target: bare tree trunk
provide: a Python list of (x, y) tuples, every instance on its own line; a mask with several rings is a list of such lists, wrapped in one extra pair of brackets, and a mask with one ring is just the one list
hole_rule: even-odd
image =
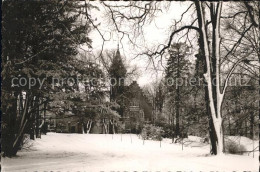
[(174, 143), (175, 133), (175, 121), (174, 118), (175, 120), (174, 110), (172, 110), (172, 143)]
[(254, 118), (254, 114), (252, 111), (250, 114), (250, 138), (253, 139), (254, 137), (254, 120), (255, 122)]
[(114, 119), (110, 120), (110, 121), (112, 128), (112, 134), (115, 134), (115, 122), (112, 120)]
[(44, 123), (42, 127), (42, 130), (43, 134), (46, 134), (47, 132), (46, 117), (47, 103), (47, 102), (46, 100), (44, 103), (43, 115), (43, 119)]
[[(15, 127), (17, 115), (16, 113), (17, 103), (17, 98), (15, 94), (16, 93), (11, 93), (8, 95), (10, 99), (9, 100), (5, 100), (7, 101), (12, 105), (10, 106), (1, 106), (3, 112), (6, 112), (5, 116), (2, 117), (6, 117), (5, 121), (7, 122), (6, 127), (1, 129), (1, 135), (2, 139), (1, 140), (2, 152), (4, 152), (3, 156), (7, 156), (10, 157), (16, 155), (18, 149), (14, 148), (12, 143), (15, 142), (16, 136), (15, 136), (16, 134)], [(2, 94), (4, 94), (3, 92)], [(11, 94), (13, 95), (10, 95)]]
[(245, 131), (244, 135), (246, 138), (248, 134), (246, 133), (248, 132), (247, 129), (247, 119), (245, 119)]
[(230, 117), (228, 117), (228, 121), (229, 129), (229, 134), (231, 137), (232, 133), (231, 128), (231, 124)]
[(85, 134), (84, 123), (82, 121), (82, 127), (81, 125), (82, 130), (82, 134)]
[(36, 138), (40, 138), (40, 131), (39, 127), (40, 125), (39, 121), (40, 119), (39, 118), (40, 114), (39, 109), (40, 111), (39, 106), (39, 98), (38, 95), (35, 101), (35, 105), (36, 109), (35, 111), (36, 115), (35, 114), (36, 118)]
[[(208, 43), (209, 43), (206, 26), (206, 19), (202, 5), (202, 3), (198, 1), (195, 2), (197, 11), (200, 31), (200, 34), (203, 41), (203, 46), (200, 48), (203, 48), (206, 61), (206, 73), (203, 75), (207, 83), (208, 94), (210, 111), (215, 133), (216, 133), (216, 140), (211, 140), (216, 143), (217, 150), (215, 154), (223, 154), (223, 142), (222, 119), (221, 108), (223, 100), (224, 94), (220, 92), (220, 35), (220, 15), (222, 6), (222, 2), (215, 3), (211, 3), (210, 8), (212, 23), (212, 32), (213, 30), (212, 39), (212, 49), (213, 54), (211, 59), (210, 56), (210, 51)], [(216, 83), (213, 82), (214, 78), (216, 81)]]
[[(17, 123), (18, 122), (12, 120), (12, 118), (10, 118), (10, 124), (12, 124), (12, 122), (16, 122), (16, 123), (13, 123), (12, 127), (17, 127), (17, 133), (15, 134), (12, 133), (12, 129), (9, 129), (8, 134), (10, 136), (4, 139), (3, 138), (2, 147), (2, 151), (4, 152), (4, 156), (8, 156), (10, 157), (16, 155), (16, 154), (20, 147), (23, 139), (24, 133), (27, 128), (29, 123), (30, 117), (31, 112), (29, 112), (29, 109), (32, 110), (32, 108), (30, 108), (30, 105), (34, 105), (30, 102), (34, 101), (30, 98), (32, 97), (28, 94), (26, 94), (26, 97), (24, 105), (21, 109), (22, 109), (21, 116), (22, 114), (22, 116), (19, 127), (18, 128)], [(17, 105), (15, 102), (12, 107), (14, 108), (10, 113), (11, 116), (12, 114), (13, 113), (17, 114)], [(7, 109), (6, 112), (9, 112)], [(6, 133), (4, 133), (5, 135), (6, 137)], [(14, 101), (17, 102), (17, 101), (18, 100)], [(24, 104), (19, 104), (22, 105)]]
[(87, 134), (89, 134), (92, 126), (92, 122), (93, 122), (91, 119), (89, 122), (88, 120), (87, 127)]
[(30, 130), (30, 138), (31, 140), (35, 140), (35, 114), (34, 112), (31, 118), (31, 120), (30, 127), (31, 125)]
[[(176, 139), (179, 135), (180, 137), (180, 85), (179, 87), (178, 83), (175, 84), (177, 84), (176, 95), (175, 102), (176, 100), (176, 120), (175, 133), (175, 137)], [(177, 78), (180, 78), (179, 59), (180, 61), (179, 57), (180, 59), (179, 54), (179, 53), (178, 51), (177, 58), (177, 62), (178, 66), (177, 73)], [(179, 52), (179, 49), (178, 50)]]
[(213, 154), (217, 154), (217, 147), (216, 140), (217, 138), (216, 133), (213, 122), (210, 109), (209, 105), (208, 94), (208, 90), (206, 86), (205, 88), (205, 93), (206, 109), (206, 113), (208, 114), (209, 126), (209, 134), (211, 146), (211, 148), (210, 152)]
[(113, 126), (113, 134), (115, 134), (115, 123)]
[(109, 121), (106, 121), (107, 130), (107, 134), (109, 134), (110, 128)]
[(108, 128), (107, 130), (107, 126), (105, 122), (106, 122), (104, 118), (103, 121), (103, 125), (105, 130), (105, 134), (107, 134)]

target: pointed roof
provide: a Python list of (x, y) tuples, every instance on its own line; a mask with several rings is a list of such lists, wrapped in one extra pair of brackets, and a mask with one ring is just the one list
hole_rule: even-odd
[[(118, 42), (117, 46), (116, 57), (120, 57), (121, 55), (120, 56), (119, 44)], [(120, 59), (121, 59), (122, 58), (120, 58)]]
[(114, 57), (113, 58), (112, 63), (110, 67), (110, 75), (114, 77), (125, 77), (126, 73), (127, 72), (122, 60), (119, 48), (119, 43), (118, 45), (117, 50)]

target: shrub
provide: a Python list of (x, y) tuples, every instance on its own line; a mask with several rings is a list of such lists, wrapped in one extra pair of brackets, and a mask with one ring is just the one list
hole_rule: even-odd
[(163, 136), (162, 138), (164, 132), (162, 128), (160, 127), (155, 126), (148, 124), (146, 126), (145, 124), (142, 130), (141, 135), (142, 139), (147, 140), (160, 140), (158, 141), (162, 140)]
[(232, 154), (240, 154), (240, 155), (244, 153), (246, 150), (246, 148), (242, 145), (237, 144), (235, 141), (229, 140), (230, 141), (226, 141), (225, 146), (225, 152)]
[(162, 127), (164, 131), (163, 134), (163, 138), (172, 138), (174, 135), (173, 126), (171, 125), (166, 125), (162, 126)]
[(27, 150), (31, 150), (31, 149), (33, 146), (33, 142), (31, 142), (30, 137), (30, 135), (29, 134), (25, 134), (23, 137), (21, 144), (19, 149), (21, 150), (22, 149)]
[(144, 125), (144, 127), (141, 132), (141, 136), (143, 140), (147, 140), (148, 138), (147, 129)]

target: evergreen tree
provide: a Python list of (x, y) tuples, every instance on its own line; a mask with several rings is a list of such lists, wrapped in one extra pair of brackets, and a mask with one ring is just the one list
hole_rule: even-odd
[[(91, 41), (87, 35), (90, 30), (88, 22), (84, 22), (74, 25), (80, 15), (79, 10), (81, 5), (75, 2), (47, 1), (32, 1), (28, 2), (20, 1), (4, 1), (3, 4), (2, 42), (2, 76), (3, 80), (2, 85), (2, 150), (4, 156), (14, 156), (21, 146), (24, 133), (30, 133), (33, 139), (35, 134), (35, 130), (37, 130), (36, 136), (39, 137), (39, 131), (41, 127), (40, 122), (40, 112), (46, 111), (46, 103), (51, 102), (55, 94), (60, 91), (65, 87), (69, 84), (63, 84), (53, 89), (52, 79), (56, 77), (62, 78), (70, 76), (73, 64), (73, 59), (77, 53), (78, 45), (83, 44), (90, 45)], [(13, 77), (21, 78), (25, 78), (27, 84), (12, 83)], [(44, 81), (41, 86), (38, 81)], [(30, 79), (35, 78), (40, 80), (31, 80)], [(31, 81), (31, 88), (28, 81)], [(44, 108), (41, 105), (45, 103)]]
[(174, 137), (176, 137), (180, 136), (180, 117), (181, 109), (184, 109), (181, 106), (184, 100), (182, 98), (182, 94), (184, 94), (186, 90), (185, 86), (183, 85), (185, 80), (188, 76), (189, 72), (189, 62), (187, 59), (188, 51), (188, 47), (186, 44), (182, 43), (176, 43), (171, 45), (171, 47), (169, 51), (169, 58), (167, 62), (166, 73), (166, 84), (171, 97), (175, 99), (171, 102), (174, 102), (174, 106), (175, 110), (172, 115), (175, 116), (176, 122), (176, 124), (174, 130)]

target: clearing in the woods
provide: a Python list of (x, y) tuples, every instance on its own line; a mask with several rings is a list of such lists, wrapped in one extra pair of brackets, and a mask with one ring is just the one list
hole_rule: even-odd
[[(209, 155), (209, 145), (200, 143), (200, 138), (193, 136), (189, 136), (182, 150), (182, 144), (172, 144), (170, 139), (164, 139), (161, 143), (161, 148), (159, 141), (144, 141), (136, 135), (132, 134), (101, 135), (97, 134), (69, 134), (47, 133), (47, 135), (43, 135), (42, 138), (32, 141), (32, 145), (29, 150), (23, 150), (18, 153), (17, 157), (11, 158), (2, 158), (2, 170), (6, 172), (53, 171), (134, 171), (183, 171), (230, 171), (258, 171), (258, 152), (255, 152), (253, 159), (252, 154), (236, 155), (229, 154), (218, 156), (213, 156)], [(253, 143), (248, 139), (242, 137), (241, 144), (244, 144), (249, 150)], [(255, 142), (255, 146), (258, 146), (258, 142)]]

